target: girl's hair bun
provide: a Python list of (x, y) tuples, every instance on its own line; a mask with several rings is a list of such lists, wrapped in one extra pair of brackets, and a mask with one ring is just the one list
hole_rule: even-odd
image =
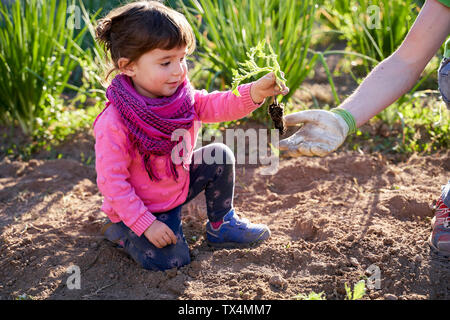
[(108, 48), (110, 47), (111, 35), (112, 20), (109, 18), (104, 18), (99, 20), (98, 19), (98, 24), (95, 31), (96, 31), (96, 39), (101, 43), (102, 43)]

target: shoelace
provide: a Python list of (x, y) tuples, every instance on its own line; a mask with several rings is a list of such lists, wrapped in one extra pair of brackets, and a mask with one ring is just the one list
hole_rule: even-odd
[(235, 213), (234, 219), (229, 221), (231, 226), (240, 225), (246, 226), (249, 222), (249, 220), (245, 218), (241, 218)]

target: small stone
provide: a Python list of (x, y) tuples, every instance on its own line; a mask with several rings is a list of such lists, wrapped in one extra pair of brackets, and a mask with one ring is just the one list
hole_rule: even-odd
[(191, 268), (195, 270), (199, 270), (197, 271), (201, 270), (202, 266), (201, 262), (196, 260), (194, 261), (192, 261), (190, 265)]
[(276, 287), (283, 288), (287, 286), (287, 281), (284, 279), (279, 275), (273, 275), (269, 280), (269, 284), (270, 284)]
[(294, 261), (297, 263), (302, 263), (304, 261), (305, 257), (302, 252), (298, 249), (294, 249), (293, 254)]
[(171, 269), (165, 271), (166, 275), (170, 278), (174, 278), (177, 274), (177, 268), (175, 267)]
[(258, 287), (256, 290), (257, 295), (262, 296), (266, 293), (265, 289), (261, 287)]
[(241, 298), (245, 300), (251, 299), (250, 298), (250, 294), (247, 292), (246, 292), (242, 294)]
[(384, 297), (384, 299), (389, 300), (398, 300), (398, 297), (396, 295), (392, 294), (385, 294)]
[(178, 295), (183, 294), (184, 290), (185, 290), (184, 281), (182, 278), (178, 277), (177, 277), (169, 280), (168, 280), (166, 285), (169, 291), (170, 291), (173, 293)]
[(378, 299), (380, 297), (381, 293), (376, 291), (375, 292), (371, 292), (369, 295), (369, 297), (373, 300)]
[(337, 287), (336, 290), (337, 293), (342, 295), (346, 294), (346, 292), (345, 287), (341, 286), (343, 287)]
[(358, 261), (355, 257), (351, 257), (349, 260), (352, 266), (356, 267), (360, 267), (358, 266), (360, 265)]
[(379, 256), (376, 255), (372, 253), (368, 253), (366, 256), (366, 258), (370, 261), (368, 262), (374, 263), (379, 261)]
[(417, 254), (414, 259), (416, 263), (418, 263), (422, 262), (423, 259), (421, 255)]
[(353, 242), (355, 240), (355, 236), (352, 234), (351, 234), (345, 239), (349, 242)]
[(393, 240), (389, 238), (385, 238), (383, 241), (384, 246), (385, 245), (389, 245), (388, 246), (392, 245), (394, 241)]
[(235, 280), (233, 279), (231, 280), (227, 283), (231, 286), (237, 286), (238, 284), (239, 283)]

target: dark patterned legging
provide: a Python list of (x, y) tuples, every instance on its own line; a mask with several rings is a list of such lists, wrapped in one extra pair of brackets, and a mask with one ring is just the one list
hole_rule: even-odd
[(114, 238), (134, 260), (144, 268), (150, 270), (164, 270), (182, 266), (190, 263), (189, 249), (182, 230), (181, 211), (182, 206), (194, 198), (204, 190), (207, 204), (207, 216), (210, 221), (215, 222), (223, 218), (231, 209), (233, 205), (234, 181), (235, 177), (234, 162), (234, 156), (232, 152), (225, 144), (214, 143), (195, 150), (190, 167), (190, 182), (188, 195), (186, 201), (181, 205), (167, 212), (159, 213), (153, 213), (159, 221), (164, 222), (174, 233), (177, 238), (177, 243), (161, 248), (155, 246), (143, 235), (139, 237), (122, 222), (114, 224), (108, 231), (107, 238)]

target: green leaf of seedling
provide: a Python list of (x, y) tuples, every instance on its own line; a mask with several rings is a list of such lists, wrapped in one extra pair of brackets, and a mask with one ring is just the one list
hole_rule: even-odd
[[(264, 40), (263, 40), (258, 43), (256, 47), (252, 47), (247, 53), (248, 59), (244, 62), (238, 63), (240, 67), (238, 70), (234, 69), (232, 71), (233, 76), (232, 91), (236, 96), (241, 96), (237, 90), (238, 85), (252, 77), (257, 75), (262, 72), (272, 72), (275, 74), (277, 83), (280, 87), (286, 83), (286, 80), (282, 72), (279, 64), (277, 60), (277, 56), (274, 52), (270, 44)], [(267, 66), (263, 67), (258, 66), (255, 60), (255, 56), (259, 58), (265, 59)], [(269, 54), (264, 51), (267, 43)]]
[(360, 281), (354, 285), (353, 292), (352, 291), (350, 287), (349, 288), (346, 282), (344, 285), (346, 293), (346, 300), (358, 300), (362, 298), (365, 295), (366, 291), (365, 286), (365, 282), (366, 281), (362, 280)]
[(362, 280), (355, 284), (353, 292), (353, 300), (357, 300), (362, 298), (366, 292), (365, 283), (365, 282), (366, 281)]
[(352, 293), (351, 288), (348, 287), (347, 283), (344, 284), (344, 285), (346, 293), (346, 300), (352, 300)]
[(317, 293), (313, 292), (310, 292), (308, 295), (300, 294), (293, 296), (294, 299), (301, 300), (326, 300), (326, 298), (324, 296), (324, 292)]

